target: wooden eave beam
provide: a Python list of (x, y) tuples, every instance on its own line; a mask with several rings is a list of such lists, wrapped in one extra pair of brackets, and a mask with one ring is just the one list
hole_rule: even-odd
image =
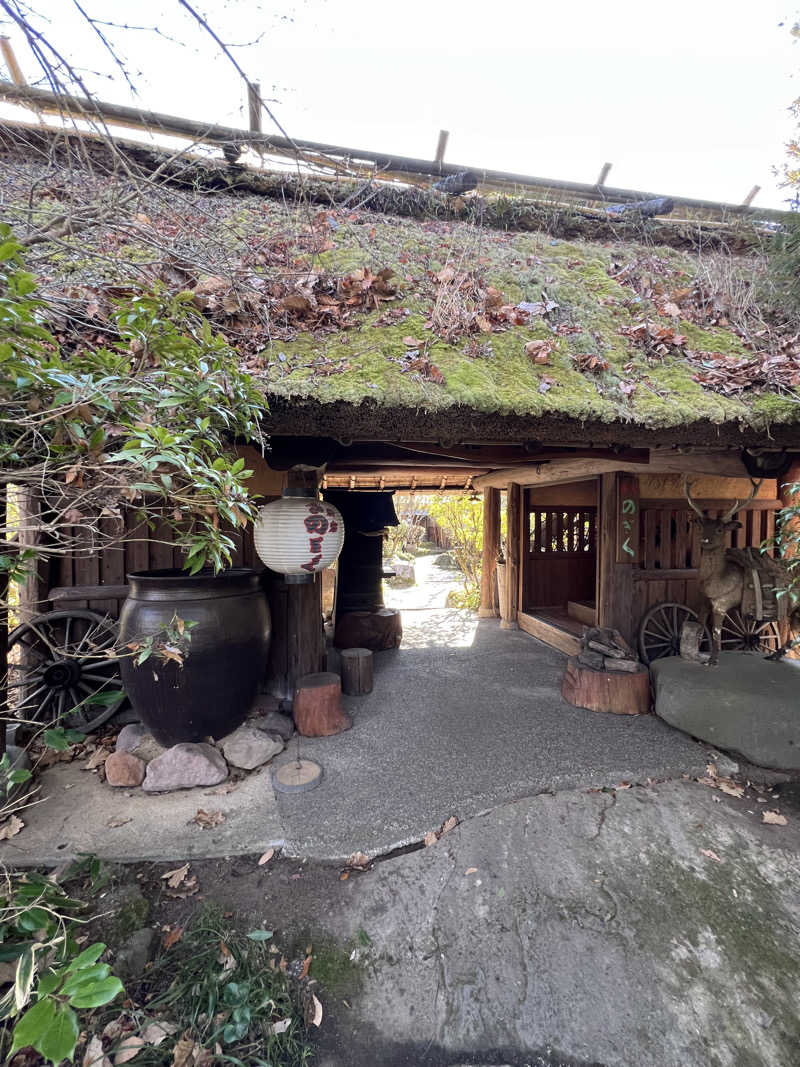
[(622, 471), (643, 474), (683, 473), (712, 475), (743, 478), (748, 476), (739, 456), (726, 453), (656, 453), (650, 455), (649, 461), (633, 463), (629, 460), (617, 459), (571, 459), (543, 461), (492, 471), (475, 479), (474, 484), (476, 489), (491, 487), (503, 488), (513, 481), (526, 486), (546, 485), (567, 481), (573, 481), (601, 474)]

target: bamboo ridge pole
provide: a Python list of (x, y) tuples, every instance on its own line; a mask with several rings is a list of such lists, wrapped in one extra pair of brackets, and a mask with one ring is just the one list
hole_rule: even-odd
[[(172, 134), (178, 134), (209, 143), (228, 142), (261, 146), (265, 151), (296, 156), (298, 150), (342, 158), (352, 162), (363, 161), (374, 164), (379, 170), (436, 177), (470, 171), (476, 175), (479, 183), (500, 183), (569, 192), (587, 200), (606, 202), (619, 202), (655, 199), (666, 194), (604, 186), (600, 191), (596, 185), (540, 177), (478, 167), (398, 156), (339, 145), (256, 133), (243, 129), (202, 122), (177, 116), (37, 89), (0, 80), (0, 97), (45, 113), (87, 119), (102, 119), (110, 123)], [(742, 215), (755, 214), (764, 218), (780, 218), (785, 213), (772, 209), (759, 209), (744, 205), (670, 196), (676, 205), (717, 212)]]

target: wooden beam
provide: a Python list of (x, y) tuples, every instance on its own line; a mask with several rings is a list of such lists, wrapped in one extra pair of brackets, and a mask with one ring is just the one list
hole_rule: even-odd
[(745, 198), (743, 202), (743, 206), (748, 207), (750, 206), (757, 195), (760, 191), (761, 187), (757, 184), (752, 187), (750, 191)]
[(519, 593), (521, 566), (521, 536), (522, 490), (518, 483), (511, 483), (508, 488), (507, 497), (506, 578), (507, 582), (506, 613), (501, 621), (501, 629), (518, 629)]
[(492, 617), (498, 615), (495, 593), (496, 562), (499, 548), (500, 536), (500, 501), (498, 489), (490, 487), (483, 491), (483, 535), (479, 618)]
[(530, 635), (555, 648), (569, 656), (576, 656), (580, 650), (580, 642), (577, 637), (532, 615), (519, 611), (517, 617), (519, 628)]
[(545, 485), (572, 480), (581, 480), (597, 474), (620, 469), (620, 461), (607, 459), (597, 460), (581, 458), (552, 461), (542, 461), (529, 465), (522, 465), (490, 472), (475, 478), (474, 485), (478, 490), (490, 487), (503, 488), (513, 483), (528, 486)]
[(577, 480), (595, 475), (621, 471), (642, 474), (684, 473), (716, 475), (724, 477), (748, 477), (738, 453), (679, 453), (669, 452), (651, 452), (648, 460), (615, 459), (569, 458), (554, 460), (539, 460), (526, 464), (492, 471), (475, 479), (475, 488), (484, 488), (491, 486), (503, 488), (513, 481), (526, 486), (544, 485)]
[(16, 86), (21, 87), (27, 87), (26, 81), (16, 58), (10, 39), (5, 36), (0, 36), (0, 51), (13, 81)]

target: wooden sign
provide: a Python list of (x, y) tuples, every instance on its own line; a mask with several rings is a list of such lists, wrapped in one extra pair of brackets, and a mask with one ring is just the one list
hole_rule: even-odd
[(640, 522), (639, 493), (639, 481), (636, 475), (619, 474), (617, 486), (617, 534), (616, 563), (624, 563), (639, 564)]

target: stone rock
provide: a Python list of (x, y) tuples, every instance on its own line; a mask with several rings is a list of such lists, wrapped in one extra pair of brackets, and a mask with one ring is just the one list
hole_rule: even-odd
[(147, 734), (141, 741), (134, 750), (134, 754), (141, 759), (148, 763), (162, 755), (167, 751), (151, 734)]
[(129, 752), (148, 763), (163, 754), (167, 749), (159, 744), (143, 724), (138, 723), (125, 726), (121, 731), (117, 739), (116, 752)]
[(276, 740), (263, 730), (246, 724), (241, 726), (221, 740), (219, 744), (227, 761), (233, 766), (245, 770), (251, 770), (266, 763), (283, 750), (285, 742), (281, 739)]
[(292, 720), (287, 716), (276, 711), (273, 711), (258, 719), (253, 720), (250, 724), (257, 729), (280, 738), (285, 742), (291, 739), (294, 733), (294, 725)]
[(800, 770), (800, 715), (798, 711), (798, 693), (800, 689), (800, 666), (795, 662), (771, 662), (756, 654), (722, 652), (716, 668), (689, 662), (679, 657), (659, 659), (650, 665), (655, 695), (655, 712), (671, 725), (718, 748), (737, 753), (757, 766), (786, 771)]
[(113, 969), (117, 976), (124, 981), (139, 979), (144, 975), (147, 965), (153, 957), (156, 945), (156, 932), (151, 928), (142, 928), (133, 932), (121, 946), (117, 952), (114, 961)]
[(204, 743), (182, 743), (165, 750), (163, 754), (152, 760), (148, 765), (142, 788), (148, 792), (163, 792), (200, 786), (209, 786), (219, 784), (228, 777), (228, 768), (222, 756), (212, 745)]
[(133, 752), (141, 742), (145, 736), (149, 736), (149, 732), (145, 726), (141, 723), (133, 723), (124, 726), (118, 735), (115, 748), (117, 752)]
[(136, 787), (141, 785), (144, 779), (146, 767), (145, 761), (132, 753), (124, 750), (111, 753), (106, 760), (104, 765), (106, 780), (111, 787)]

